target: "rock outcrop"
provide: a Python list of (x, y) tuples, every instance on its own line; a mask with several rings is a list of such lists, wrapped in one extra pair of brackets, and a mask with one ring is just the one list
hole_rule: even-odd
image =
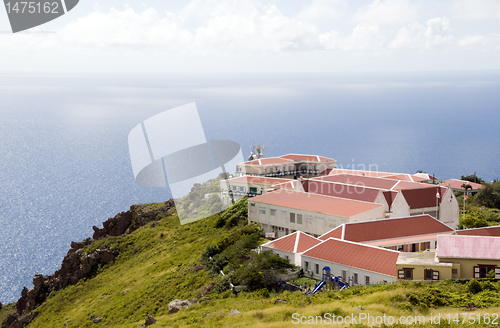
[(121, 213), (103, 223), (103, 228), (93, 227), (94, 233), (92, 238), (88, 238), (80, 242), (71, 242), (71, 247), (64, 258), (60, 269), (53, 274), (45, 277), (37, 273), (33, 279), (33, 288), (29, 290), (25, 287), (21, 293), (21, 298), (17, 301), (16, 306), (17, 313), (9, 315), (2, 324), (2, 327), (13, 328), (22, 327), (32, 321), (35, 317), (36, 313), (32, 311), (42, 304), (52, 291), (63, 289), (69, 285), (75, 284), (81, 279), (92, 275), (97, 269), (99, 265), (108, 263), (113, 260), (120, 252), (103, 245), (89, 253), (86, 247), (91, 245), (95, 241), (110, 236), (119, 236), (130, 233), (147, 224), (153, 221), (158, 221), (158, 216), (165, 215), (172, 215), (175, 211), (175, 205), (173, 200), (167, 200), (161, 208), (152, 211), (148, 205), (135, 205), (131, 206), (129, 211)]
[(168, 313), (171, 314), (175, 313), (182, 309), (187, 308), (190, 306), (191, 306), (191, 302), (185, 299), (184, 300), (180, 299), (175, 299), (168, 304), (168, 309), (169, 309)]

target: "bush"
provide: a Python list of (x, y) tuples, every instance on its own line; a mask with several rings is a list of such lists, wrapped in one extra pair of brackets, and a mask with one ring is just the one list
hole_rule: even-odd
[(472, 279), (467, 283), (466, 287), (467, 291), (473, 294), (476, 294), (481, 292), (482, 291), (482, 287), (480, 283), (479, 283), (477, 279)]

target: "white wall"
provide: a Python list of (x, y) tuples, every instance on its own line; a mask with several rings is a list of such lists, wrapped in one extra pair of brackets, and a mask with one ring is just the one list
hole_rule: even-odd
[[(331, 274), (334, 276), (341, 276), (344, 269), (347, 273), (347, 279), (349, 282), (349, 277), (353, 277), (356, 272), (358, 275), (358, 285), (365, 285), (365, 277), (368, 276), (370, 277), (370, 284), (380, 283), (387, 282), (394, 282), (397, 280), (395, 276), (391, 276), (362, 269), (352, 267), (336, 263), (326, 261), (314, 258), (302, 254), (301, 262), (301, 266), (304, 270), (306, 276), (310, 276), (306, 271), (306, 267), (305, 262), (308, 261), (310, 269), (313, 271), (313, 278), (318, 279), (322, 279), (322, 271), (323, 267), (327, 266), (331, 268)], [(315, 264), (319, 264), (319, 274), (316, 274), (315, 269)], [(396, 265), (394, 265), (394, 271), (396, 275)]]
[[(254, 208), (256, 212), (251, 212), (252, 208), (252, 199), (249, 199), (249, 221), (261, 223), (265, 232), (273, 232), (270, 227), (270, 225), (289, 229), (289, 233), (299, 230), (312, 235), (321, 235), (343, 223), (348, 222), (348, 218), (301, 210), (285, 207), (256, 202)], [(290, 222), (290, 213), (295, 213), (295, 223)], [(302, 223), (298, 223), (298, 214), (302, 215)], [(271, 215), (271, 209), (276, 210), (275, 215)], [(265, 214), (260, 213), (261, 208), (265, 209)]]
[(451, 188), (447, 188), (447, 189), (442, 198), (440, 206), (439, 215), (439, 220), (451, 227), (455, 230), (459, 223), (459, 205), (457, 200)]
[(273, 249), (275, 248), (270, 248), (263, 245), (262, 247), (261, 247), (263, 251), (267, 251), (269, 250), (273, 251), (274, 254), (278, 255), (282, 258), (288, 258), (292, 264), (296, 265), (300, 265), (300, 257), (299, 255), (299, 260), (297, 263), (296, 258), (296, 254), (279, 250)]
[(385, 217), (385, 209), (382, 205), (381, 207), (365, 212), (355, 215), (349, 218), (349, 223), (356, 222), (360, 222), (377, 220), (386, 218)]
[(390, 218), (405, 217), (411, 216), (410, 215), (410, 207), (401, 192), (399, 191), (393, 201), (391, 208)]

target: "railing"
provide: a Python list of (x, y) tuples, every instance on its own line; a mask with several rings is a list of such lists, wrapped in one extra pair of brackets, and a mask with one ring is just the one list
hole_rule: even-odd
[(272, 177), (281, 177), (288, 176), (309, 175), (319, 175), (320, 171), (318, 170), (307, 170), (303, 169), (305, 170), (295, 170), (283, 171), (279, 171), (264, 173), (250, 173), (236, 172), (237, 176), (253, 176)]

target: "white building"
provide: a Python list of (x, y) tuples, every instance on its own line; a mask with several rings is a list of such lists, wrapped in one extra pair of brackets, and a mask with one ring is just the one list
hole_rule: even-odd
[(385, 218), (385, 209), (384, 205), (361, 201), (328, 196), (285, 189), (281, 189), (248, 199), (248, 221), (260, 223), (265, 233), (275, 233), (277, 238), (299, 230), (315, 236), (319, 236), (344, 223), (351, 222), (360, 222)]
[(396, 263), (400, 252), (333, 238), (330, 238), (302, 253), (301, 257), (302, 267), (307, 275), (315, 279), (322, 279), (323, 267), (330, 267), (332, 276), (340, 276), (353, 285), (366, 285), (378, 283), (396, 282), (397, 277)]

